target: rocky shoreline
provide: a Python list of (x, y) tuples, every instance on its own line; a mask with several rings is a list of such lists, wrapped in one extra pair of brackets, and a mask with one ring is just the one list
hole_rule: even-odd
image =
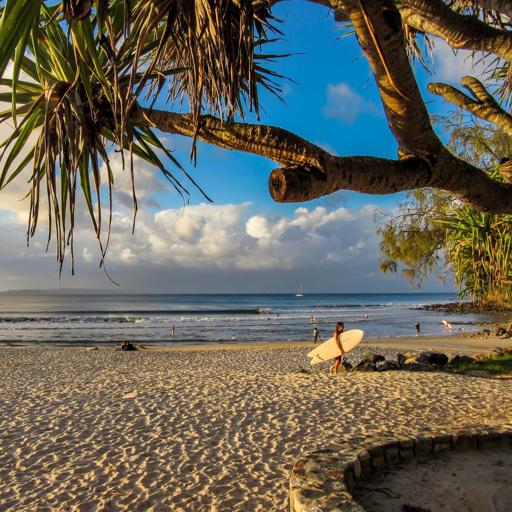
[(490, 302), (455, 302), (451, 303), (440, 303), (425, 305), (418, 308), (418, 310), (435, 311), (454, 314), (488, 313), (495, 314), (508, 314), (512, 315), (512, 306), (500, 303)]
[(463, 370), (465, 365), (484, 365), (485, 362), (512, 355), (512, 346), (504, 348), (497, 347), (487, 352), (478, 354), (471, 356), (463, 354), (455, 354), (450, 357), (443, 352), (429, 351), (398, 353), (395, 359), (388, 359), (383, 355), (378, 353), (368, 352), (364, 354), (359, 362), (353, 365), (345, 358), (339, 368), (339, 373), (356, 372), (380, 372), (392, 370), (419, 371), (430, 371), (443, 370), (454, 371)]

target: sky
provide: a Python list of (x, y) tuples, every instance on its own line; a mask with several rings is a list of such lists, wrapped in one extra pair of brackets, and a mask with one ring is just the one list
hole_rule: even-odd
[[(395, 212), (402, 194), (379, 196), (342, 191), (310, 202), (297, 204), (277, 204), (270, 198), (267, 184), (269, 173), (278, 165), (261, 157), (229, 151), (199, 143), (196, 168), (189, 159), (190, 139), (159, 133), (161, 139), (213, 200), (210, 204), (191, 186), (191, 198), (186, 206), (154, 168), (139, 159), (135, 164), (139, 211), (133, 235), (129, 171), (123, 171), (118, 153), (110, 154), (115, 174), (114, 220), (106, 267), (113, 284), (99, 266), (100, 252), (90, 223), (82, 206), (75, 232), (75, 276), (71, 275), (68, 258), (60, 275), (53, 244), (46, 250), (47, 229), (43, 223), (27, 248), (26, 229), (28, 209), (26, 180), (18, 179), (0, 192), (0, 290), (36, 288), (86, 288), (169, 293), (285, 293), (302, 288), (305, 293), (320, 292), (359, 293), (416, 291), (399, 275), (383, 275), (378, 268), (380, 251), (374, 216), (376, 211)], [(280, 2), (272, 12), (283, 21), (278, 25), (285, 36), (272, 46), (272, 54), (294, 54), (278, 60), (271, 68), (290, 79), (279, 81), (283, 91), (282, 101), (265, 92), (261, 94), (261, 122), (286, 128), (338, 155), (371, 155), (395, 159), (397, 146), (389, 130), (372, 75), (353, 35), (345, 37), (346, 31), (324, 7), (306, 2)], [(448, 110), (442, 101), (426, 92), (425, 83), (433, 80), (456, 84), (462, 75), (472, 72), (470, 59), (455, 58), (450, 48), (440, 42), (437, 46), (434, 77), (418, 71), (419, 82), (430, 112), (439, 114)], [(420, 291), (453, 291), (453, 286), (429, 279)], [(3, 139), (10, 128), (2, 124), (0, 133)], [(158, 108), (170, 108), (159, 102)]]

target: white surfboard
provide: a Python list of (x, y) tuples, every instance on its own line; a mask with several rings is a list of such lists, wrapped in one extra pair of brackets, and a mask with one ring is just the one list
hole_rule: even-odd
[[(342, 354), (341, 353), (334, 337), (332, 337), (310, 352), (307, 355), (312, 358), (311, 365), (315, 365), (334, 358)], [(346, 353), (352, 350), (362, 341), (364, 334), (362, 330), (355, 329), (344, 332), (339, 335), (340, 341), (344, 351)]]

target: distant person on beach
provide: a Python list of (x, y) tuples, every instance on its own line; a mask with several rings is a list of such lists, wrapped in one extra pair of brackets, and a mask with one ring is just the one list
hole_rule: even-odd
[(334, 358), (334, 364), (330, 368), (330, 373), (337, 374), (340, 365), (344, 354), (345, 353), (339, 339), (339, 335), (344, 332), (344, 322), (337, 322), (335, 331), (334, 331), (333, 335), (340, 350), (341, 354)]
[(316, 322), (316, 320), (315, 316), (311, 315), (310, 318), (310, 323), (315, 324)]
[(365, 313), (364, 318), (365, 316), (365, 320), (368, 320), (368, 313)]
[(130, 343), (129, 344), (128, 340), (124, 340), (122, 343), (121, 348), (122, 351), (132, 351), (136, 350), (136, 347)]
[(420, 334), (420, 322), (417, 321), (415, 324), (416, 332), (416, 336), (419, 336)]
[(173, 338), (176, 334), (176, 330), (175, 325), (172, 325), (171, 331)]
[(318, 339), (319, 331), (317, 327), (315, 326), (313, 330), (313, 342), (316, 343)]

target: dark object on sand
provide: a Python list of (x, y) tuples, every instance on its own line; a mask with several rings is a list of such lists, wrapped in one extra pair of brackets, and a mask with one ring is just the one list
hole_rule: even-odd
[(135, 346), (130, 343), (126, 340), (124, 340), (122, 344), (121, 349), (123, 351), (133, 351), (137, 350)]

